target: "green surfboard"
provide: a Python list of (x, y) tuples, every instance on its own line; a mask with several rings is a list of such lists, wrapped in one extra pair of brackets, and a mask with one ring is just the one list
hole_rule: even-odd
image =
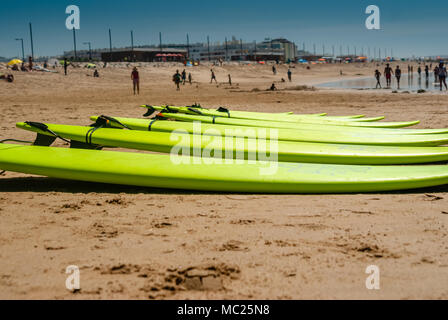
[(162, 132), (127, 130), (104, 128), (99, 128), (93, 131), (91, 127), (45, 124), (49, 130), (44, 131), (27, 123), (17, 123), (17, 127), (23, 129), (50, 136), (56, 134), (63, 138), (73, 140), (91, 145), (95, 145), (126, 148), (166, 153), (176, 152), (182, 155), (194, 155), (199, 149), (199, 155), (218, 158), (249, 159), (269, 161), (319, 163), (348, 164), (409, 164), (448, 161), (448, 147), (421, 147), (373, 146), (300, 142), (265, 140), (266, 135), (261, 128), (255, 128), (254, 132), (260, 139), (247, 138), (201, 134), (192, 135), (184, 130), (179, 130), (175, 132)]
[(147, 187), (223, 192), (274, 193), (347, 193), (374, 192), (409, 189), (442, 185), (448, 183), (448, 165), (398, 166), (363, 166), (316, 164), (259, 162), (253, 163), (242, 161), (238, 164), (220, 163), (205, 164), (206, 158), (184, 157), (172, 157), (168, 155), (158, 155), (138, 153), (88, 150), (5, 144), (0, 144), (0, 169), (10, 171), (66, 179)]
[[(327, 131), (309, 130), (301, 129), (267, 128), (270, 129), (277, 129), (277, 139), (287, 141), (350, 144), (396, 146), (435, 146), (448, 144), (448, 134), (396, 135), (377, 134), (346, 131)], [(257, 136), (257, 131), (253, 129), (262, 127), (252, 127), (228, 125), (211, 124), (199, 122), (202, 125), (197, 126), (192, 122), (187, 122), (160, 120), (152, 120), (129, 118), (113, 117), (118, 121), (134, 130), (164, 132), (171, 132), (174, 130), (184, 130), (189, 133), (197, 133), (199, 131), (204, 134), (219, 135), (223, 136), (226, 135), (226, 130), (232, 130), (235, 136), (252, 138)], [(115, 127), (122, 128), (119, 124), (111, 122), (110, 125)], [(96, 121), (99, 116), (92, 116), (91, 120)]]

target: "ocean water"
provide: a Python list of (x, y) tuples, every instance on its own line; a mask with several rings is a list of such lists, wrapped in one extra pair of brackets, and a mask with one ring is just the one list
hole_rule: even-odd
[[(423, 74), (420, 78), (417, 73), (414, 74), (403, 74), (400, 81), (400, 91), (417, 91), (421, 89), (428, 91), (440, 91), (439, 83), (435, 83), (434, 75), (430, 74), (428, 78)], [(334, 88), (345, 89), (375, 89), (376, 84), (376, 80), (373, 76), (371, 77), (348, 80), (343, 80), (331, 82), (323, 83), (316, 86), (318, 87)], [(395, 77), (392, 77), (391, 88), (386, 88), (386, 80), (383, 75), (380, 80), (383, 89), (387, 89), (397, 90), (397, 82)], [(445, 88), (442, 89), (445, 91)]]

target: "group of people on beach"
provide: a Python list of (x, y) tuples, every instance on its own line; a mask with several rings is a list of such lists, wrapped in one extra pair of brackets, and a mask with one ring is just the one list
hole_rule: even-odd
[[(445, 66), (444, 62), (440, 62), (433, 70), (435, 83), (439, 83), (441, 92), (445, 86), (445, 90), (448, 90), (446, 79), (448, 75), (446, 66)], [(400, 81), (402, 72), (399, 66), (397, 64), (395, 71), (391, 68), (389, 62), (384, 69), (384, 76), (386, 79), (386, 86), (390, 89), (392, 77), (394, 74), (397, 81), (397, 88), (400, 89)], [(381, 72), (376, 68), (374, 75), (377, 81), (375, 89), (382, 88), (381, 83)], [(427, 80), (429, 78), (430, 68), (432, 68), (432, 63), (430, 66), (426, 65), (425, 68), (425, 74)], [(413, 72), (413, 66), (408, 66), (408, 76), (412, 78)], [(422, 71), (421, 66), (418, 66), (417, 72), (420, 80)]]

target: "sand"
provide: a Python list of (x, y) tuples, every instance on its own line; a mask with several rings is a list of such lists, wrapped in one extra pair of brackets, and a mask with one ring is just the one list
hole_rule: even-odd
[[(224, 194), (164, 190), (67, 181), (7, 172), (0, 179), (0, 299), (448, 299), (448, 186), (405, 192), (341, 195), (276, 195)], [(113, 116), (139, 117), (144, 113), (139, 104), (164, 104), (183, 105), (198, 102), (207, 107), (229, 106), (233, 109), (269, 112), (293, 111), (299, 113), (327, 112), (332, 115), (364, 114), (368, 116), (386, 115), (388, 121), (423, 120), (419, 128), (445, 127), (448, 119), (448, 93), (393, 93), (389, 90), (338, 90), (309, 88), (317, 83), (340, 79), (339, 70), (343, 70), (343, 79), (372, 75), (376, 65), (318, 65), (308, 70), (300, 65), (293, 69), (293, 83), (281, 83), (280, 78), (286, 78), (286, 66), (278, 66), (278, 76), (272, 76), (271, 66), (254, 65), (214, 67), (219, 82), (227, 81), (227, 74), (232, 74), (233, 84), (209, 84), (209, 66), (189, 68), (195, 82), (176, 91), (170, 77), (180, 65), (139, 64), (142, 81), (140, 96), (131, 93), (130, 66), (122, 64), (99, 69), (100, 78), (92, 78), (93, 70), (70, 68), (67, 78), (61, 73), (15, 72), (15, 83), (0, 82), (0, 139), (11, 138), (33, 140), (33, 134), (15, 128), (15, 122), (28, 120), (45, 122), (86, 125), (90, 123), (88, 116), (102, 114)], [(81, 290), (66, 290), (66, 268), (71, 264), (80, 268)], [(380, 290), (366, 290), (366, 269), (370, 264), (380, 267)], [(274, 80), (280, 91), (266, 92)]]

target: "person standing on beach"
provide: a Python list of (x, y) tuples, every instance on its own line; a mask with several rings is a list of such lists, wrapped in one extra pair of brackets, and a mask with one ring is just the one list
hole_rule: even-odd
[(434, 73), (434, 79), (435, 83), (439, 82), (439, 77), (438, 79), (439, 72), (439, 68), (436, 64), (436, 66), (433, 71)]
[(182, 82), (184, 86), (186, 82), (186, 71), (185, 68), (182, 72)]
[(273, 65), (272, 70), (274, 76), (275, 74), (276, 76), (277, 72), (275, 65)]
[(217, 80), (213, 69), (209, 70), (211, 71), (211, 79), (210, 83), (214, 82), (212, 81), (214, 80), (217, 84)]
[(135, 96), (137, 90), (137, 94), (139, 94), (139, 73), (137, 69), (137, 67), (134, 67), (132, 72), (131, 74), (131, 78), (133, 82), (133, 90)]
[(401, 74), (401, 70), (399, 66), (397, 65), (395, 72), (395, 76), (397, 80), (397, 88), (400, 89), (400, 84)]
[(419, 66), (417, 70), (419, 76), (419, 80), (421, 78), (421, 74), (422, 70), (420, 66)]
[(176, 86), (176, 90), (179, 91), (180, 89), (180, 84), (182, 81), (182, 76), (179, 72), (179, 70), (176, 70), (176, 72), (173, 76), (173, 82), (174, 82)]
[(292, 80), (292, 72), (289, 68), (287, 72), (287, 73), (289, 81), (291, 82)]
[(391, 77), (393, 73), (392, 67), (391, 69), (389, 62), (388, 64), (387, 62), (386, 67), (384, 71), (384, 74), (386, 78), (386, 86), (389, 87), (391, 86)]
[(231, 86), (232, 85), (232, 81), (231, 76), (232, 75), (228, 74), (229, 85)]
[(68, 64), (67, 59), (68, 58), (64, 57), (63, 68), (64, 66), (64, 73), (66, 77), (67, 75), (67, 70)]
[(381, 74), (378, 69), (376, 70), (375, 71), (375, 77), (377, 81), (376, 88), (377, 90), (379, 86), (380, 90), (382, 87), (380, 82)]
[(425, 67), (425, 76), (427, 80), (429, 77), (429, 68), (427, 64)]
[(188, 75), (188, 81), (191, 86), (192, 84), (192, 76), (190, 72)]
[(30, 55), (29, 57), (29, 71), (32, 71), (33, 65), (33, 59)]
[(447, 83), (446, 84), (447, 71), (446, 66), (445, 68), (444, 63), (441, 62), (439, 65), (439, 70), (438, 74), (440, 85), (440, 91), (444, 90), (443, 89), (443, 85), (444, 85), (446, 90), (448, 90)]

